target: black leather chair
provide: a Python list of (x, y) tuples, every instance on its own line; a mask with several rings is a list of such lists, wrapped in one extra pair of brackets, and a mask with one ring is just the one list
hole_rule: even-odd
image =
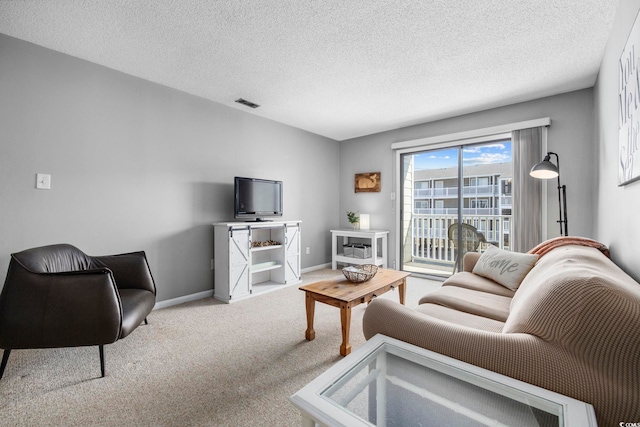
[(3, 375), (11, 350), (18, 349), (51, 348), (99, 345), (101, 376), (105, 376), (104, 346), (127, 336), (144, 321), (155, 305), (156, 289), (144, 251), (108, 256), (88, 256), (74, 246), (65, 243), (35, 248), (12, 254), (4, 286), (0, 295), (0, 348), (4, 349), (0, 370), (0, 380)]

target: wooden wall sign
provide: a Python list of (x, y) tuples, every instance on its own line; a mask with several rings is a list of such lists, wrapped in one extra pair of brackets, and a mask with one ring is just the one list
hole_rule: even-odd
[(363, 173), (355, 174), (355, 192), (381, 192), (381, 172), (373, 172), (371, 173)]

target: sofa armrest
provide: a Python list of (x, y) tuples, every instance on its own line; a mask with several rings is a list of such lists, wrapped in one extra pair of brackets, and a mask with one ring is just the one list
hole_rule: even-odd
[(593, 404), (599, 423), (604, 421), (637, 415), (638, 389), (634, 379), (626, 379), (622, 376), (613, 382), (607, 372), (602, 372), (554, 343), (529, 334), (519, 333), (499, 333), (480, 330), (448, 322), (419, 312), (390, 300), (379, 298), (373, 300), (367, 308), (363, 318), (363, 330), (365, 338), (369, 339), (378, 333), (386, 335), (471, 364)]
[(122, 311), (120, 299), (111, 272), (107, 269), (101, 269), (56, 273), (32, 273), (13, 261), (9, 267), (5, 284), (0, 297), (0, 348), (48, 348), (108, 344), (116, 341), (120, 334), (122, 319)]
[(144, 251), (135, 252), (116, 255), (102, 256), (96, 256), (92, 257), (96, 265), (110, 269), (113, 273), (117, 287), (120, 289), (141, 289), (151, 291), (155, 296), (156, 292), (156, 287)]
[[(560, 367), (568, 358), (567, 353), (537, 337), (529, 334), (509, 334), (490, 332), (456, 324), (427, 315), (391, 300), (378, 298), (372, 301), (365, 311), (363, 319), (363, 334), (368, 339), (379, 333), (464, 361), (471, 364), (527, 381), (545, 370), (558, 370), (558, 375), (563, 375)], [(554, 354), (559, 360), (548, 359), (549, 354)], [(537, 368), (522, 370), (528, 366)]]
[(481, 253), (477, 252), (466, 252), (463, 258), (463, 271), (468, 272), (472, 272), (477, 262), (481, 255)]

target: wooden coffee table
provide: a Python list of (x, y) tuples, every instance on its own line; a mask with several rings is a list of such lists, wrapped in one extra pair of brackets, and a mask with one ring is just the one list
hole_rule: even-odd
[(411, 273), (401, 271), (385, 269), (378, 269), (377, 273), (371, 280), (361, 283), (351, 283), (344, 276), (333, 279), (325, 280), (300, 287), (299, 289), (305, 291), (307, 326), (305, 337), (309, 342), (315, 338), (315, 330), (313, 329), (315, 305), (316, 301), (340, 308), (342, 335), (342, 343), (340, 347), (340, 355), (345, 356), (351, 352), (351, 346), (349, 342), (349, 337), (351, 318), (351, 309), (359, 304), (368, 303), (374, 298), (398, 286), (400, 303), (404, 305), (406, 292), (406, 279)]

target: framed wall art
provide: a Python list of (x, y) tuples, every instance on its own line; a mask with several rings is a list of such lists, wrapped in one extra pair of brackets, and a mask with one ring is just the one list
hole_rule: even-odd
[(619, 165), (618, 186), (624, 185), (640, 179), (640, 13), (639, 11), (619, 60), (618, 96), (619, 152)]
[(361, 173), (355, 174), (355, 192), (381, 192), (381, 172), (372, 172), (370, 173)]

